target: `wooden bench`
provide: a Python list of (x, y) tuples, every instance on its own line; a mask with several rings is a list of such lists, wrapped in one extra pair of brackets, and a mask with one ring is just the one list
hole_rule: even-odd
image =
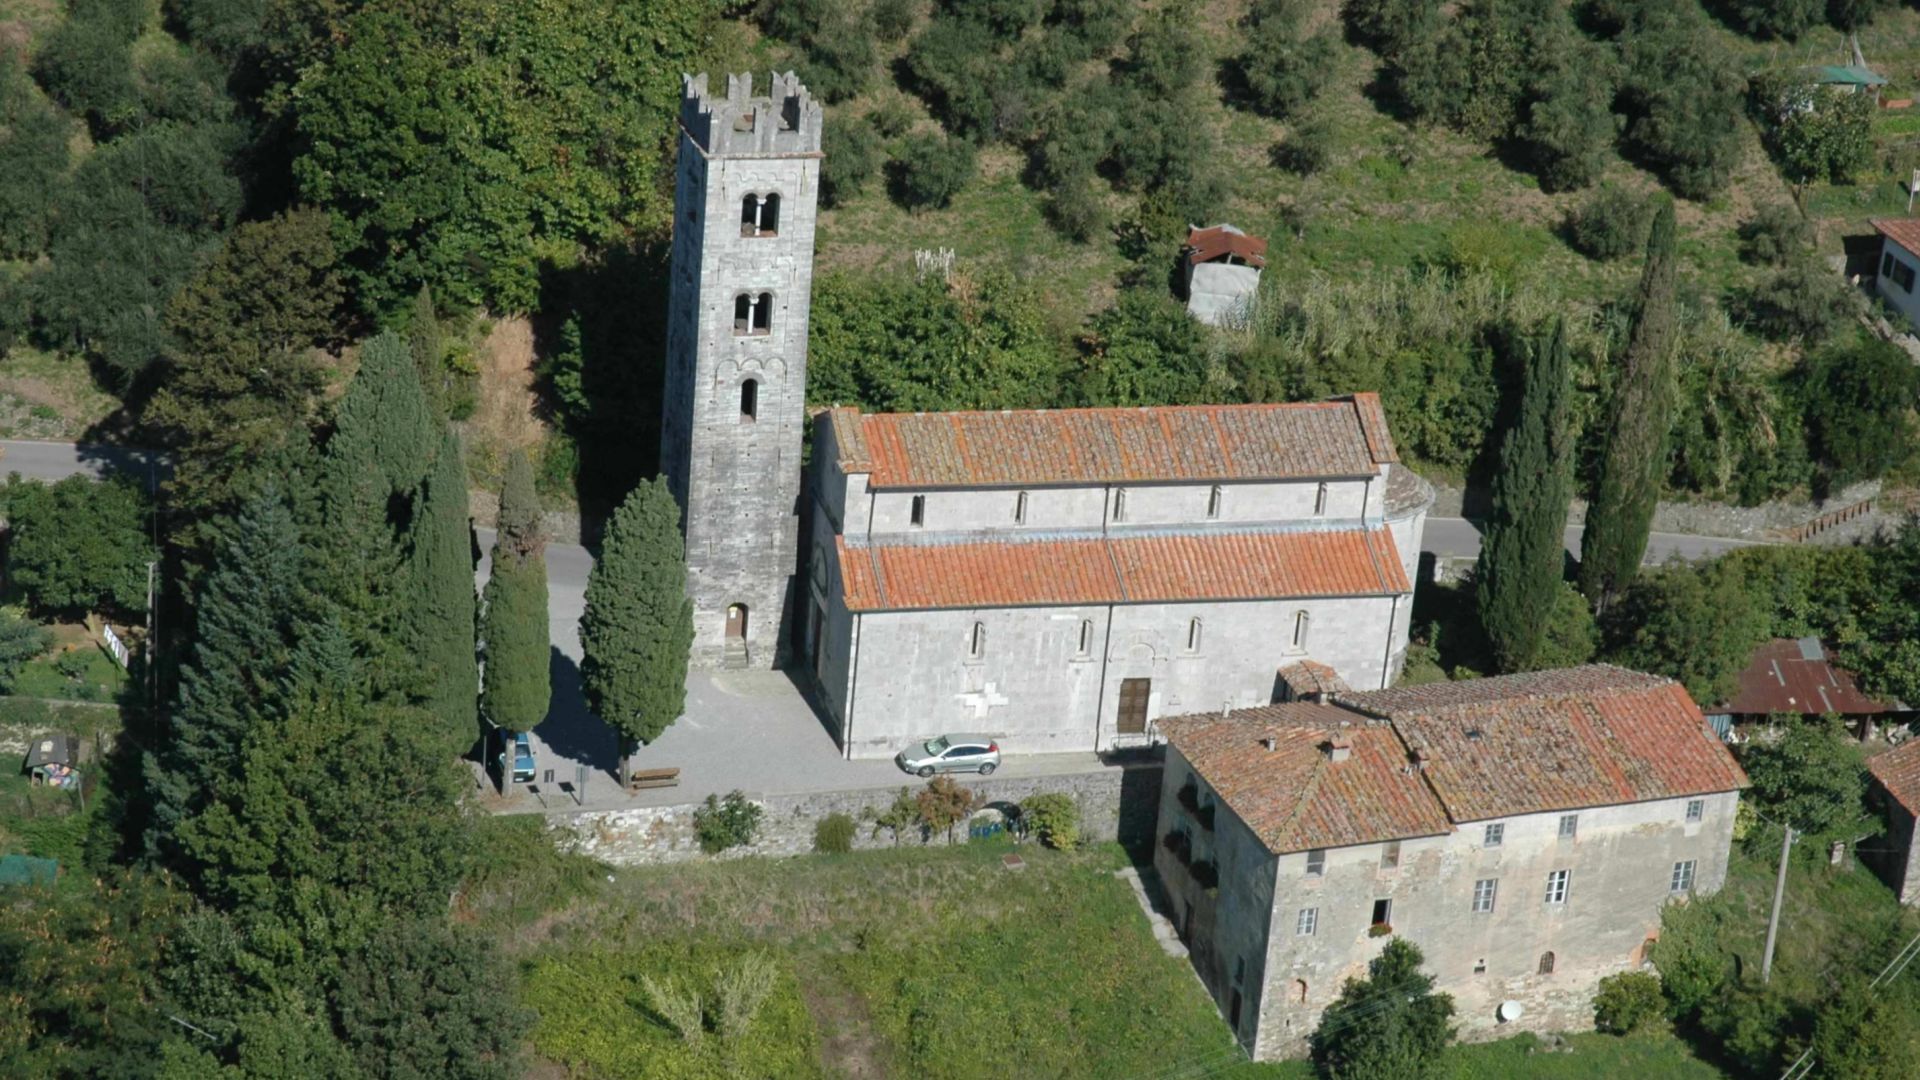
[(627, 779), (627, 787), (629, 791), (647, 788), (660, 788), (678, 786), (680, 771), (679, 767), (667, 768), (641, 769), (630, 771)]

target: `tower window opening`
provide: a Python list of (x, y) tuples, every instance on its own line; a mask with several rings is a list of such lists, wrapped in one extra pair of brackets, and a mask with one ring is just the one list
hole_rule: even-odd
[(910, 525), (917, 527), (924, 526), (925, 522), (926, 499), (925, 495), (914, 495), (911, 500), (910, 507)]
[(753, 302), (752, 297), (747, 294), (738, 294), (735, 299), (734, 312), (734, 331), (736, 335), (748, 333), (751, 325)]
[(769, 333), (773, 298), (769, 291), (757, 294), (742, 293), (736, 295), (734, 313), (734, 332), (736, 336), (747, 335), (763, 335)]
[(773, 299), (771, 293), (760, 293), (756, 299), (753, 308), (753, 316), (751, 332), (755, 334), (767, 334), (770, 330), (772, 305)]
[(751, 422), (757, 419), (757, 380), (747, 379), (740, 386), (740, 422)]
[(779, 196), (775, 194), (760, 195), (750, 194), (742, 199), (741, 237), (771, 237), (778, 235)]

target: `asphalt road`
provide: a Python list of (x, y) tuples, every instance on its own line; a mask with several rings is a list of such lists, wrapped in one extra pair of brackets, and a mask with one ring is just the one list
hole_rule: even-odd
[[(1651, 564), (1662, 563), (1675, 556), (1688, 560), (1717, 555), (1742, 547), (1754, 546), (1765, 542), (1718, 537), (1656, 532), (1651, 534), (1645, 561)], [(1480, 527), (1467, 519), (1438, 517), (1427, 519), (1423, 535), (1422, 551), (1439, 556), (1477, 557), (1480, 546)], [(1583, 529), (1575, 525), (1565, 530), (1567, 551), (1578, 557)]]
[(26, 478), (53, 481), (78, 473), (101, 476), (117, 471), (145, 479), (150, 486), (165, 468), (159, 454), (151, 451), (104, 445), (15, 440), (0, 440), (0, 475), (17, 473)]

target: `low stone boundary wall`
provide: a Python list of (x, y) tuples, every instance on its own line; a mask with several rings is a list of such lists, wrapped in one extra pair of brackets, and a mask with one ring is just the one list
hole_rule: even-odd
[[(1018, 802), (1040, 793), (1072, 794), (1081, 809), (1081, 838), (1091, 841), (1120, 841), (1129, 845), (1150, 843), (1158, 807), (1161, 770), (1158, 760), (1079, 773), (1017, 778), (955, 776), (958, 783), (976, 792), (982, 806)], [(614, 865), (636, 865), (682, 861), (703, 857), (694, 834), (694, 815), (699, 803), (676, 806), (572, 812), (549, 815), (548, 828), (570, 835), (580, 852)], [(892, 846), (891, 831), (882, 829), (877, 837), (869, 818), (890, 806), (899, 789), (895, 787), (750, 797), (765, 809), (754, 843), (727, 851), (722, 858), (743, 855), (794, 856), (812, 851), (816, 821), (833, 813), (847, 813), (859, 823), (853, 844), (856, 849)], [(917, 832), (903, 832), (901, 844), (923, 842)], [(911, 792), (923, 789), (926, 781), (915, 780), (906, 785)], [(945, 836), (933, 836), (925, 842), (942, 843)]]

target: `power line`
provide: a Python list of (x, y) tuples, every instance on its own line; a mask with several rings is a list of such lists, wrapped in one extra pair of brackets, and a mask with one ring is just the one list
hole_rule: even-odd
[[(1868, 985), (1869, 990), (1878, 989), (1903, 973), (1916, 956), (1920, 956), (1920, 933), (1916, 935), (1901, 948)], [(1782, 1075), (1781, 1080), (1801, 1080), (1810, 1074), (1816, 1063), (1813, 1050), (1810, 1045), (1787, 1069)]]

